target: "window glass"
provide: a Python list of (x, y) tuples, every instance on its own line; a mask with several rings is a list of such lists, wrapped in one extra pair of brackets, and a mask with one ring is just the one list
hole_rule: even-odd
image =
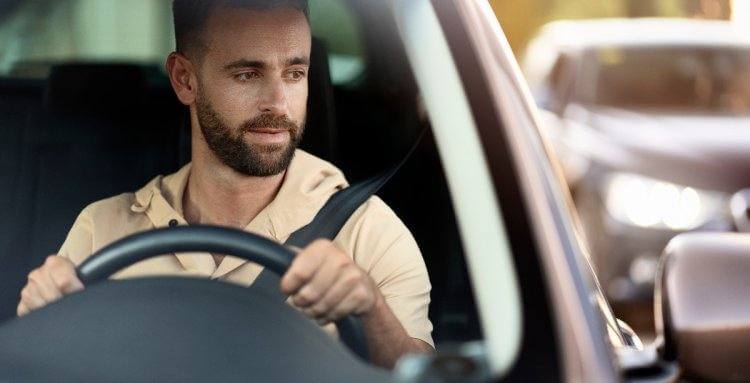
[[(50, 66), (60, 62), (83, 61), (116, 61), (136, 63), (161, 67), (167, 54), (174, 49), (174, 41), (171, 16), (171, 0), (58, 0), (54, 1), (30, 0), (18, 4), (10, 14), (0, 20), (0, 76), (44, 78), (48, 75)], [(364, 71), (363, 53), (357, 20), (347, 6), (336, 0), (311, 1), (310, 17), (314, 35), (326, 41), (333, 84), (344, 84), (354, 82)]]
[(728, 114), (750, 114), (750, 50), (735, 48), (699, 48), (693, 47), (623, 48), (611, 47), (592, 51), (586, 56), (595, 69), (587, 80), (595, 84), (592, 88), (595, 93), (582, 95), (583, 101), (598, 105), (677, 112), (696, 112)]
[(161, 66), (167, 53), (173, 49), (170, 1), (140, 0), (119, 1), (115, 0), (60, 0), (54, 1), (32, 0), (21, 2), (15, 11), (0, 21), (0, 75), (11, 75), (19, 77), (46, 77), (51, 64), (68, 61), (113, 61), (134, 62)]
[(353, 82), (361, 75), (364, 69), (363, 55), (359, 30), (359, 25), (349, 9), (339, 1), (333, 0), (320, 0), (311, 2), (310, 17), (313, 28), (313, 34), (317, 37), (325, 40), (329, 53), (329, 64), (331, 71), (331, 79), (334, 84), (344, 84)]
[[(120, 193), (138, 190), (157, 175), (173, 173), (190, 160), (190, 140), (184, 108), (176, 99), (163, 70), (165, 58), (174, 46), (170, 0), (31, 0), (22, 2), (0, 21), (0, 210), (5, 212), (0, 224), (0, 321), (14, 314), (27, 272), (41, 264), (46, 256), (58, 250), (80, 211), (88, 204)], [(302, 148), (339, 166), (351, 183), (375, 175), (401, 159), (422, 131), (427, 131), (409, 161), (378, 195), (396, 212), (417, 240), (432, 280), (430, 312), (435, 342), (476, 340), (482, 337), (450, 198), (429, 121), (420, 106), (418, 91), (395, 27), (384, 2), (329, 0), (311, 1), (310, 17), (314, 37), (325, 44), (332, 83), (315, 83), (310, 75), (310, 101)]]

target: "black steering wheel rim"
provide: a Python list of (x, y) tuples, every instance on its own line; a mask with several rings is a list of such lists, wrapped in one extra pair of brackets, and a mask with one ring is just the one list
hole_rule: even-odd
[[(258, 264), (279, 275), (283, 275), (290, 266), (295, 256), (295, 252), (274, 241), (249, 232), (223, 227), (199, 225), (162, 228), (127, 236), (97, 251), (76, 268), (79, 279), (86, 285), (100, 283), (119, 271), (142, 260), (165, 254), (188, 252), (209, 252), (235, 256)], [(352, 352), (365, 360), (369, 360), (366, 341), (361, 323), (358, 318), (349, 315), (335, 322), (341, 340)]]

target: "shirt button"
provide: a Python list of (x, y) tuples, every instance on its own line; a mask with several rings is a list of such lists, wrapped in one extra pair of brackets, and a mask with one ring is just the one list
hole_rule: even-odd
[(178, 226), (179, 222), (175, 219), (171, 219), (168, 223), (168, 224), (170, 227), (174, 227)]

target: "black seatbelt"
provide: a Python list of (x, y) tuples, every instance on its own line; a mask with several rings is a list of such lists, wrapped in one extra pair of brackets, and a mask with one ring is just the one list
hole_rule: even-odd
[[(333, 240), (354, 212), (372, 196), (376, 193), (395, 175), (416, 149), (424, 135), (424, 131), (422, 131), (413, 145), (404, 157), (397, 164), (376, 176), (367, 179), (340, 190), (331, 196), (315, 216), (311, 222), (291, 234), (284, 245), (303, 248), (317, 239), (324, 239)], [(264, 269), (250, 287), (259, 289), (269, 294), (277, 296), (282, 300), (287, 299), (279, 290), (280, 276)]]

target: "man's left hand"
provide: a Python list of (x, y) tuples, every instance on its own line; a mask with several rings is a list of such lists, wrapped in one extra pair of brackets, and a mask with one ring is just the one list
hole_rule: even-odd
[(321, 325), (337, 320), (344, 316), (351, 314), (362, 316), (371, 312), (376, 305), (383, 303), (383, 298), (374, 282), (366, 272), (357, 266), (351, 258), (329, 240), (317, 240), (301, 251), (295, 258), (291, 266), (281, 279), (281, 291), (292, 298), (293, 303)]

